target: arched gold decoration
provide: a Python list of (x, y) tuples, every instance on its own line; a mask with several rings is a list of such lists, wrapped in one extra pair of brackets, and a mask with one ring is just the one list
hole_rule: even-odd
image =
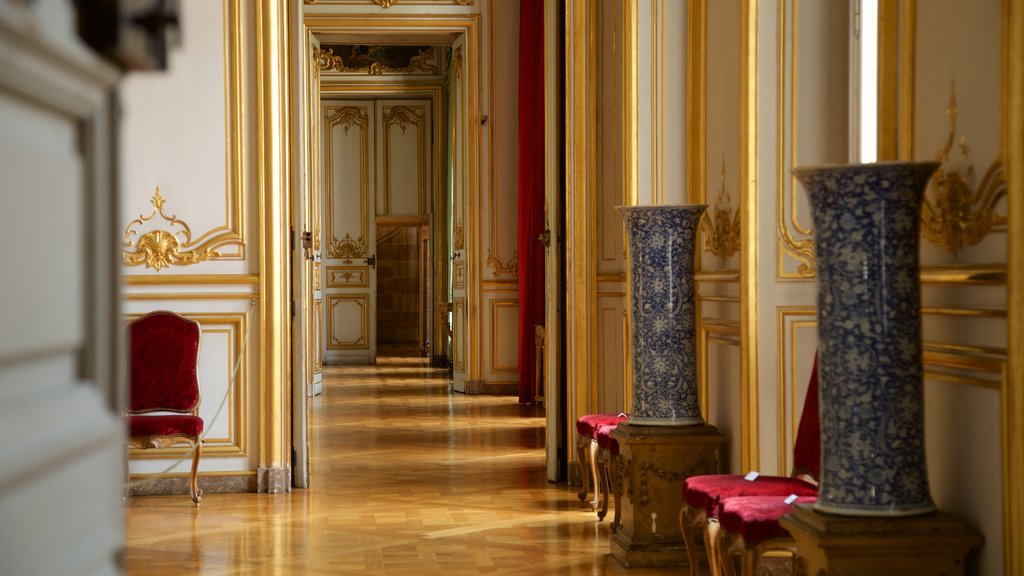
[[(207, 240), (198, 246), (193, 243), (191, 229), (185, 222), (172, 215), (167, 215), (163, 208), (166, 202), (158, 186), (150, 201), (154, 208), (149, 215), (141, 215), (126, 226), (124, 234), (124, 242), (125, 248), (122, 253), (122, 263), (133, 266), (143, 265), (158, 271), (171, 265), (184, 266), (209, 260), (220, 256), (216, 249), (221, 246), (234, 245), (242, 245), (241, 241), (235, 234), (225, 234), (216, 236)], [(158, 215), (163, 219), (171, 230), (157, 228), (148, 230), (139, 235), (141, 230)]]
[(963, 135), (957, 142), (966, 167), (963, 173), (950, 169), (951, 152), (956, 141), (956, 119), (958, 112), (954, 81), (952, 82), (948, 112), (950, 128), (946, 142), (939, 151), (935, 159), (943, 164), (935, 173), (925, 194), (922, 212), (922, 232), (927, 240), (945, 248), (955, 255), (961, 248), (978, 244), (993, 230), (1005, 229), (1008, 217), (997, 214), (997, 207), (1007, 196), (1007, 181), (1002, 162), (997, 159), (986, 172), (979, 186), (974, 188), (975, 168), (970, 162), (970, 150)]
[(508, 260), (504, 262), (489, 249), (486, 264), (493, 269), (495, 276), (508, 275), (518, 278), (518, 251), (514, 250), (512, 255)]
[(340, 240), (333, 237), (328, 247), (328, 255), (333, 258), (365, 258), (368, 254), (368, 245), (365, 239), (361, 236), (357, 239), (353, 239), (348, 233)]
[(726, 190), (725, 179), (725, 163), (723, 158), (721, 173), (721, 185), (712, 212), (705, 212), (701, 222), (702, 227), (706, 235), (705, 248), (722, 259), (728, 259), (738, 252), (740, 248), (740, 233), (739, 210), (731, 208), (730, 197)]
[(388, 108), (383, 116), (382, 120), (385, 127), (397, 124), (401, 129), (404, 135), (409, 124), (419, 127), (424, 123), (424, 117), (407, 107), (403, 106), (393, 106)]

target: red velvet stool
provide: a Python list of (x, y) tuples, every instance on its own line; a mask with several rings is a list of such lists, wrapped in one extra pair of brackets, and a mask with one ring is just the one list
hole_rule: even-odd
[(816, 481), (820, 473), (820, 434), (818, 358), (816, 353), (795, 441), (793, 458), (794, 466), (790, 477), (760, 475), (753, 480), (747, 480), (745, 476), (724, 474), (694, 476), (686, 479), (682, 489), (683, 507), (680, 513), (680, 525), (689, 560), (691, 576), (697, 576), (699, 572), (695, 533), (703, 532), (710, 576), (719, 576), (720, 572), (717, 559), (719, 547), (716, 543), (718, 536), (717, 518), (720, 504), (728, 498), (748, 496), (775, 496), (784, 498), (792, 494), (802, 497), (818, 495), (816, 485), (798, 477), (806, 476)]
[(741, 576), (755, 576), (760, 558), (766, 552), (777, 550), (795, 554), (795, 542), (787, 530), (781, 526), (779, 520), (792, 509), (795, 503), (812, 503), (816, 501), (816, 496), (791, 497), (771, 496), (743, 496), (728, 498), (722, 501), (718, 510), (718, 521), (723, 533), (719, 541), (721, 564), (725, 576), (735, 576), (735, 570), (731, 556), (738, 553), (741, 557)]
[[(627, 421), (628, 416), (619, 412), (618, 414), (596, 414), (581, 416), (576, 420), (577, 436), (577, 449), (581, 472), (581, 482), (582, 486), (578, 496), (581, 501), (585, 501), (589, 492), (589, 484), (592, 478), (595, 490), (594, 499), (592, 503), (593, 508), (598, 508), (600, 477), (597, 471), (599, 449), (597, 435), (599, 429), (603, 426), (609, 426), (613, 429), (621, 422)], [(603, 513), (599, 513), (599, 518), (603, 518), (607, 510), (607, 505)]]
[(609, 493), (615, 497), (615, 516), (611, 528), (614, 532), (620, 523), (621, 511), (619, 504), (621, 493), (618, 470), (619, 446), (617, 440), (610, 434), (618, 426), (619, 422), (612, 424), (606, 424), (598, 426), (595, 433), (595, 438), (598, 449), (597, 465), (603, 498), (602, 508), (598, 512), (599, 519), (603, 519), (607, 515), (609, 497)]

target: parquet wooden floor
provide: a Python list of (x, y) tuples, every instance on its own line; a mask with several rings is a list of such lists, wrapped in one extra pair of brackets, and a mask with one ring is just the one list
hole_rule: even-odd
[(609, 525), (576, 498), (576, 488), (545, 481), (542, 414), (537, 408), (518, 405), (514, 397), (466, 396), (451, 391), (446, 371), (429, 368), (418, 359), (384, 359), (376, 366), (326, 368), (325, 393), (312, 400), (310, 419), (311, 488), (286, 494), (206, 494), (197, 510), (186, 496), (131, 497), (126, 502), (125, 572), (130, 575), (306, 575), (357, 574), (408, 575), (639, 575), (683, 573), (679, 570), (631, 569), (623, 567), (608, 554)]

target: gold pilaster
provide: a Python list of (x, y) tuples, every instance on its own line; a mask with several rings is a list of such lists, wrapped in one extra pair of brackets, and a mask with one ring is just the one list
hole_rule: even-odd
[(913, 161), (914, 116), (916, 49), (916, 0), (902, 0), (899, 30), (900, 40), (899, 81), (898, 159), (902, 161)]
[[(1008, 350), (1024, 350), (1024, 4), (1015, 0), (1004, 0), (1002, 4), (1004, 55), (1004, 70), (1002, 94), (1005, 115), (1003, 140), (1008, 187), (1008, 332)], [(1003, 457), (1002, 478), (1004, 493), (1003, 519), (1004, 529), (1004, 574), (1024, 575), (1024, 484), (1020, 480), (1024, 475), (1024, 463), (1020, 456), (1024, 451), (1024, 355), (1009, 353), (1002, 394), (1002, 453)]]
[(898, 80), (899, 60), (899, 37), (900, 29), (899, 0), (880, 0), (878, 6), (879, 11), (878, 58), (878, 76), (877, 161), (896, 161), (898, 152), (898, 112), (899, 84)]
[(740, 432), (741, 466), (745, 471), (758, 469), (759, 449), (757, 438), (758, 424), (758, 312), (758, 225), (757, 150), (757, 78), (758, 0), (743, 0), (741, 8), (740, 143), (741, 153), (740, 176), (740, 218), (743, 246), (740, 251), (741, 333), (741, 428)]
[(261, 229), (259, 259), (260, 283), (260, 395), (259, 413), (260, 431), (259, 467), (274, 481), (264, 485), (271, 490), (288, 490), (282, 481), (283, 474), (273, 472), (287, 470), (290, 465), (290, 427), (288, 389), (290, 370), (290, 348), (288, 339), (290, 287), (289, 279), (290, 261), (287, 240), (289, 217), (287, 198), (290, 185), (288, 92), (290, 32), (287, 13), (289, 3), (264, 0), (257, 4), (256, 19), (257, 65), (258, 187), (259, 203), (258, 221)]
[[(565, 113), (566, 137), (566, 170), (567, 276), (569, 280), (566, 317), (567, 331), (568, 422), (574, 422), (579, 415), (592, 412), (596, 405), (592, 392), (597, 380), (592, 368), (596, 344), (593, 327), (596, 285), (593, 268), (595, 261), (595, 196), (591, 193), (596, 152), (593, 146), (595, 95), (590, 89), (590, 79), (594, 77), (593, 16), (594, 6), (590, 0), (568, 0), (565, 5), (566, 45)], [(567, 445), (572, 445), (573, 438), (567, 437)]]
[[(638, 12), (637, 0), (624, 0), (622, 24), (622, 70), (623, 78), (621, 99), (623, 104), (622, 112), (623, 162), (623, 196), (625, 205), (634, 205), (638, 204), (638, 166), (638, 114), (637, 103), (639, 94), (637, 52), (637, 32)], [(627, 348), (631, 351), (632, 319), (631, 263), (627, 252), (624, 259), (625, 277), (624, 307), (626, 328), (623, 333)], [(623, 355), (624, 378), (623, 383), (623, 410), (628, 413), (632, 411), (632, 353)], [(624, 251), (626, 244), (624, 223), (622, 228)]]

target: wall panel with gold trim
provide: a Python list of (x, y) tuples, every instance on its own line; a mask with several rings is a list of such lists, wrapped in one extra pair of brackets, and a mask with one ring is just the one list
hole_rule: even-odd
[[(206, 434), (200, 471), (239, 472), (252, 469), (256, 461), (252, 446), (256, 446), (258, 387), (251, 374), (258, 374), (257, 360), (259, 345), (259, 333), (253, 333), (253, 322), (259, 323), (250, 304), (257, 297), (253, 291), (225, 290), (197, 292), (191, 289), (167, 286), (159, 291), (133, 291), (127, 295), (125, 322), (129, 321), (153, 310), (170, 309), (200, 323), (201, 336), (198, 373), (201, 395), (199, 415), (203, 418)], [(187, 451), (187, 447), (178, 446), (157, 450), (129, 450), (129, 469), (132, 474), (143, 474), (162, 471)], [(188, 472), (192, 459), (187, 459), (173, 467), (172, 472)]]
[[(203, 328), (199, 370), (202, 399), (200, 413), (209, 429), (199, 473), (246, 476), (256, 472), (266, 439), (276, 435), (272, 427), (286, 427), (282, 421), (260, 423), (261, 402), (274, 400), (259, 391), (272, 378), (261, 369), (260, 294), (260, 271), (267, 256), (259, 250), (261, 204), (256, 198), (266, 188), (265, 200), (272, 203), (273, 186), (261, 180), (257, 170), (262, 132), (257, 129), (261, 75), (256, 56), (257, 12), (264, 7), (262, 2), (183, 0), (182, 33), (188, 40), (170, 53), (169, 71), (162, 74), (128, 74), (119, 93), (121, 154), (120, 166), (121, 214), (117, 232), (122, 236), (125, 314), (128, 319), (160, 308), (181, 313), (198, 320)], [(158, 451), (133, 452), (128, 468), (133, 475), (161, 471), (182, 453), (181, 447)], [(229, 384), (236, 362), (241, 362), (236, 382)], [(218, 417), (213, 415), (227, 392), (226, 404)], [(187, 471), (187, 464), (179, 464), (174, 471)]]
[(122, 83), (120, 98), (125, 103), (120, 125), (120, 138), (125, 156), (119, 167), (122, 194), (123, 258), (128, 274), (188, 266), (191, 272), (248, 271), (242, 261), (230, 266), (211, 264), (223, 260), (241, 261), (245, 256), (247, 220), (253, 216), (246, 208), (246, 196), (251, 176), (252, 148), (243, 145), (252, 136), (244, 118), (253, 93), (244, 82), (243, 70), (251, 64), (244, 53), (251, 8), (239, 0), (206, 1), (188, 0), (182, 10), (182, 28), (190, 33), (191, 40), (170, 54), (169, 70), (162, 74), (129, 74)]
[(985, 544), (976, 561), (978, 574), (1004, 573), (1004, 519), (990, 510), (1007, 510), (1004, 488), (1019, 481), (1004, 474), (1001, 441), (1008, 433), (999, 424), (1002, 419), (1001, 394), (1008, 355), (1008, 294), (1006, 282), (1008, 194), (1006, 164), (1009, 88), (1003, 66), (1007, 63), (1006, 1), (988, 0), (967, 5), (946, 0), (924, 3), (904, 0), (899, 15), (900, 50), (882, 55), (898, 73), (899, 92), (880, 104), (883, 110), (898, 110), (898, 121), (887, 124), (879, 139), (897, 142), (901, 158), (939, 161), (941, 165), (925, 193), (921, 238), (923, 343), (925, 368), (925, 416), (927, 457), (933, 498), (942, 510), (959, 515), (984, 534)]

